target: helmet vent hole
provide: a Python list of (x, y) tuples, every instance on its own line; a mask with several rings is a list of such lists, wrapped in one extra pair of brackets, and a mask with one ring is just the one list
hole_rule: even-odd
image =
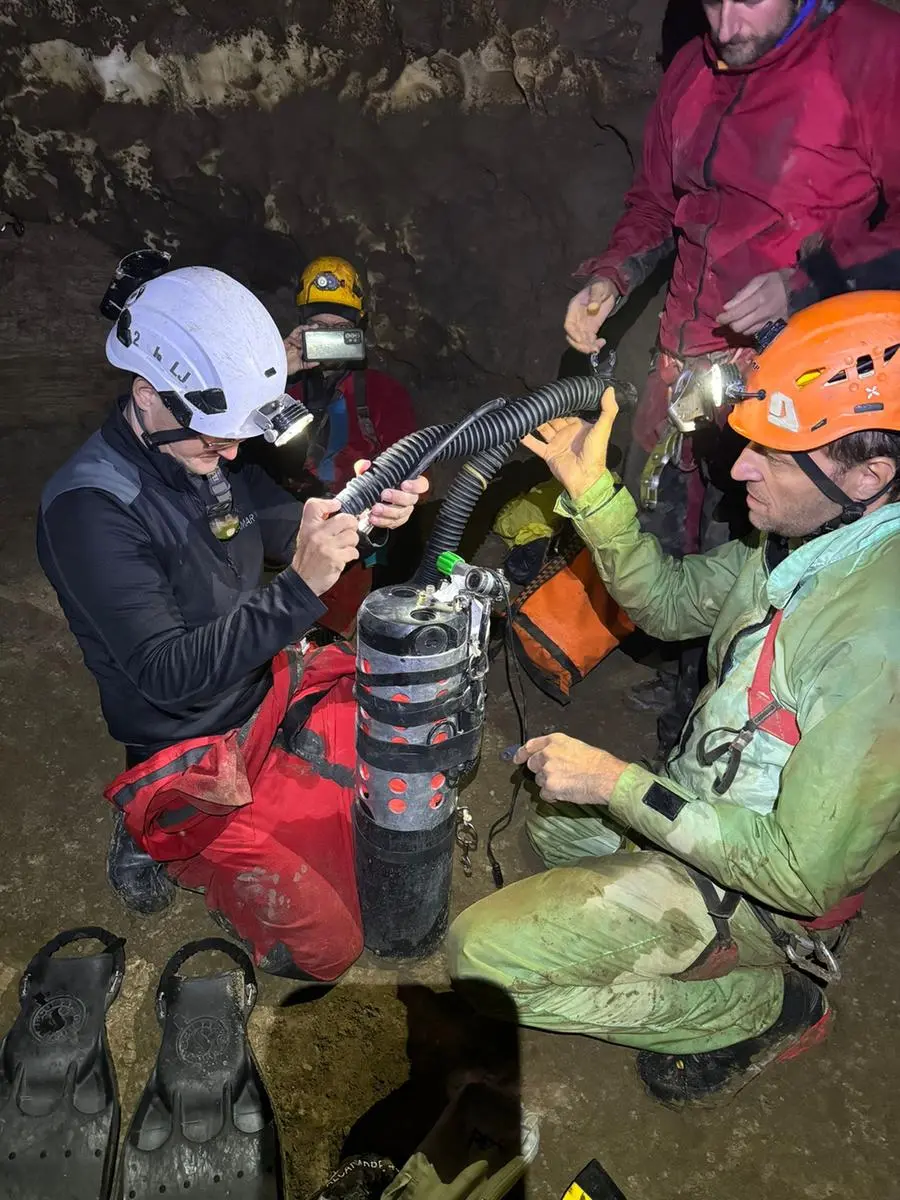
[(847, 374), (846, 370), (840, 370), (829, 378), (826, 382), (825, 386), (829, 386), (841, 383), (846, 382), (847, 378)]
[(875, 369), (872, 357), (869, 353), (858, 357), (856, 363), (857, 374), (861, 379), (874, 373)]
[(889, 346), (885, 349), (883, 357), (884, 362), (887, 363), (891, 360), (900, 348), (900, 343)]
[(824, 417), (813, 425), (811, 428), (811, 432), (814, 432), (825, 426), (827, 423), (827, 417)]
[(808, 370), (801, 374), (795, 381), (797, 387), (801, 389), (818, 379), (824, 372), (824, 368), (817, 368)]

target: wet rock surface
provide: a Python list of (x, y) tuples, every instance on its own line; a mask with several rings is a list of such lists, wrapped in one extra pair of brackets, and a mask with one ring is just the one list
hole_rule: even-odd
[(555, 336), (575, 265), (600, 245), (620, 209), (646, 104), (656, 85), (664, 0), (519, 2), (476, 0), (389, 3), (385, 0), (325, 0), (151, 4), (134, 8), (67, 1), (9, 0), (0, 29), (0, 138), (8, 149), (0, 196), (26, 219), (87, 225), (121, 252), (144, 240), (175, 250), (180, 261), (210, 261), (267, 290), (285, 285), (305, 259), (323, 251), (349, 255), (365, 266), (372, 292), (372, 333), (384, 351), (413, 376), (541, 381), (555, 368)]

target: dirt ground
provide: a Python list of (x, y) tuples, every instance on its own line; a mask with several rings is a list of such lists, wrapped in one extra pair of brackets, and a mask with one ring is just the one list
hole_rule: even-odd
[[(631, 1052), (587, 1039), (521, 1031), (515, 1036), (473, 1018), (451, 997), (442, 958), (394, 969), (365, 958), (327, 995), (308, 1001), (286, 982), (263, 977), (251, 1035), (283, 1121), (292, 1198), (306, 1197), (322, 1184), (343, 1149), (401, 1154), (440, 1106), (448, 1068), (492, 1062), (511, 1037), (520, 1072), (522, 1103), (541, 1117), (541, 1153), (526, 1182), (533, 1200), (554, 1200), (591, 1157), (600, 1159), (629, 1200), (742, 1200), (840, 1197), (861, 1200), (900, 1197), (896, 1068), (900, 1034), (896, 1021), (900, 957), (895, 931), (900, 875), (890, 867), (871, 889), (867, 914), (846, 955), (846, 982), (836, 989), (837, 1028), (824, 1047), (788, 1066), (773, 1069), (721, 1113), (677, 1115), (649, 1101), (636, 1081)], [(0, 815), (5, 860), (0, 877), (0, 1031), (14, 1019), (18, 975), (36, 947), (60, 930), (83, 923), (104, 925), (127, 938), (128, 976), (108, 1021), (127, 1122), (159, 1044), (152, 999), (164, 961), (186, 940), (215, 933), (199, 897), (181, 892), (163, 915), (141, 919), (124, 910), (105, 882), (105, 857), (111, 822), (101, 789), (121, 768), (121, 752), (105, 733), (92, 684), (33, 553), (33, 517), (42, 483), (98, 422), (115, 393), (115, 379), (102, 360), (103, 323), (93, 314), (112, 267), (109, 255), (83, 234), (33, 227), (22, 242), (0, 247)], [(566, 711), (531, 692), (529, 722), (532, 734), (561, 728), (630, 758), (652, 750), (651, 721), (623, 705), (623, 691), (650, 671), (620, 651), (597, 668)], [(465, 797), (482, 835), (508, 802), (511, 774), (498, 752), (515, 739), (515, 716), (505, 684), (494, 679), (481, 768)], [(523, 841), (521, 815), (498, 845), (508, 880), (537, 869)], [(470, 880), (458, 868), (453, 903), (456, 911), (493, 889), (487, 864), (479, 850)], [(653, 305), (632, 333), (626, 356), (637, 362), (652, 336)], [(426, 409), (446, 420), (459, 397), (439, 409), (433, 396)]]

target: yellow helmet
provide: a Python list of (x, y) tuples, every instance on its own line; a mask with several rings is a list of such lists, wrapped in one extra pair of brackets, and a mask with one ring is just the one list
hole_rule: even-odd
[(340, 257), (324, 256), (315, 259), (308, 264), (301, 275), (296, 302), (305, 318), (324, 312), (332, 312), (359, 322), (364, 316), (362, 284), (358, 273), (348, 261)]

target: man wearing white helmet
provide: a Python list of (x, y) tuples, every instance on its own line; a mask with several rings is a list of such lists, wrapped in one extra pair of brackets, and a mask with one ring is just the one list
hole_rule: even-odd
[[(318, 598), (359, 555), (358, 518), (340, 512), (337, 500), (313, 499), (302, 506), (254, 464), (235, 462), (241, 441), (259, 435), (279, 445), (303, 429), (309, 418), (302, 405), (285, 394), (287, 366), (284, 342), (267, 310), (246, 288), (219, 271), (200, 266), (167, 271), (168, 257), (144, 250), (123, 260), (101, 308), (115, 322), (107, 342), (108, 361), (133, 375), (131, 387), (104, 424), (51, 479), (43, 493), (38, 525), (38, 555), (99, 687), (101, 704), (111, 735), (125, 745), (129, 768), (181, 743), (218, 739), (247, 725), (273, 689), (273, 659), (308, 630), (325, 609)], [(126, 832), (120, 808), (110, 854), (110, 880), (127, 902), (140, 911), (155, 911), (169, 901), (172, 883)], [(371, 511), (371, 523), (387, 530), (404, 525), (428, 483), (420, 479), (385, 492)], [(259, 586), (264, 559), (285, 566), (266, 586)]]

